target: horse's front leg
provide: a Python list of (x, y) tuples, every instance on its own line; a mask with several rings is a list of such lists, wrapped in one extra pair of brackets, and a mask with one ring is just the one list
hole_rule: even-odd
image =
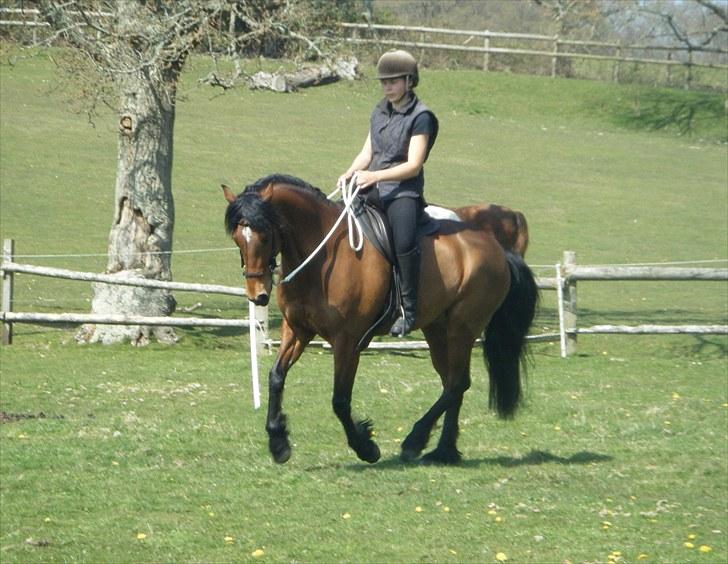
[(269, 449), (276, 463), (284, 463), (290, 458), (291, 448), (289, 443), (286, 417), (282, 410), (282, 403), (285, 381), (288, 371), (299, 358), (312, 336), (308, 334), (296, 334), (284, 320), (281, 330), (281, 343), (276, 360), (269, 374), (269, 388), (268, 411), (266, 423), (266, 427), (269, 437)]
[(380, 449), (372, 439), (372, 422), (368, 419), (356, 422), (352, 419), (351, 408), (352, 392), (359, 361), (359, 353), (355, 351), (355, 345), (339, 341), (334, 344), (334, 390), (332, 400), (332, 406), (344, 429), (349, 446), (354, 450), (360, 459), (369, 463), (373, 463), (380, 459)]

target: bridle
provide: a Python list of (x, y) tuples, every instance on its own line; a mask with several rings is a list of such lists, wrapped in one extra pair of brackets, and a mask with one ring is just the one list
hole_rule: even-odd
[(278, 241), (278, 237), (274, 229), (272, 232), (274, 241), (270, 258), (268, 263), (268, 267), (266, 270), (251, 272), (247, 272), (247, 267), (243, 264), (243, 275), (245, 280), (254, 279), (259, 279), (265, 277), (269, 273), (273, 275), (278, 267), (276, 257), (278, 255), (279, 251), (277, 243)]
[(277, 253), (274, 253), (270, 258), (268, 266), (268, 270), (259, 271), (253, 272), (247, 272), (247, 268), (243, 267), (243, 274), (245, 279), (254, 279), (263, 278), (269, 271), (272, 275), (277, 268), (277, 263), (275, 257)]

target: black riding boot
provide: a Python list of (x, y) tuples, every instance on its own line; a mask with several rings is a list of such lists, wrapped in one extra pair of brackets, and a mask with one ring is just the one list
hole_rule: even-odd
[(390, 335), (402, 337), (410, 332), (415, 324), (420, 267), (420, 248), (416, 248), (405, 254), (397, 256), (401, 282), (402, 310), (403, 315), (396, 320), (390, 331)]

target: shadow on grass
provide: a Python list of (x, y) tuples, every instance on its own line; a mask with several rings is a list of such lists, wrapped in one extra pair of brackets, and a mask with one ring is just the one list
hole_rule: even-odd
[[(465, 458), (455, 467), (464, 468), (477, 468), (485, 466), (498, 466), (507, 468), (525, 466), (535, 466), (545, 464), (574, 465), (582, 465), (609, 462), (613, 460), (612, 456), (586, 451), (581, 451), (567, 457), (560, 456), (546, 451), (533, 450), (523, 456), (519, 457), (502, 456), (471, 459)], [(345, 467), (355, 471), (361, 471), (381, 469), (404, 469), (422, 466), (421, 461), (403, 462), (397, 455), (390, 458), (381, 460), (373, 465), (358, 463), (337, 466)], [(306, 469), (312, 471), (323, 469), (323, 465)]]

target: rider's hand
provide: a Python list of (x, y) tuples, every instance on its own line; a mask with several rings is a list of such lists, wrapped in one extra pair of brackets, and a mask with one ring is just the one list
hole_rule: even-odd
[(365, 189), (370, 187), (378, 182), (377, 172), (373, 171), (362, 170), (357, 172), (356, 179), (357, 186), (361, 189)]
[(343, 174), (338, 178), (336, 186), (339, 188), (346, 186), (347, 186), (350, 180), (353, 175), (353, 173), (348, 173), (348, 172)]

